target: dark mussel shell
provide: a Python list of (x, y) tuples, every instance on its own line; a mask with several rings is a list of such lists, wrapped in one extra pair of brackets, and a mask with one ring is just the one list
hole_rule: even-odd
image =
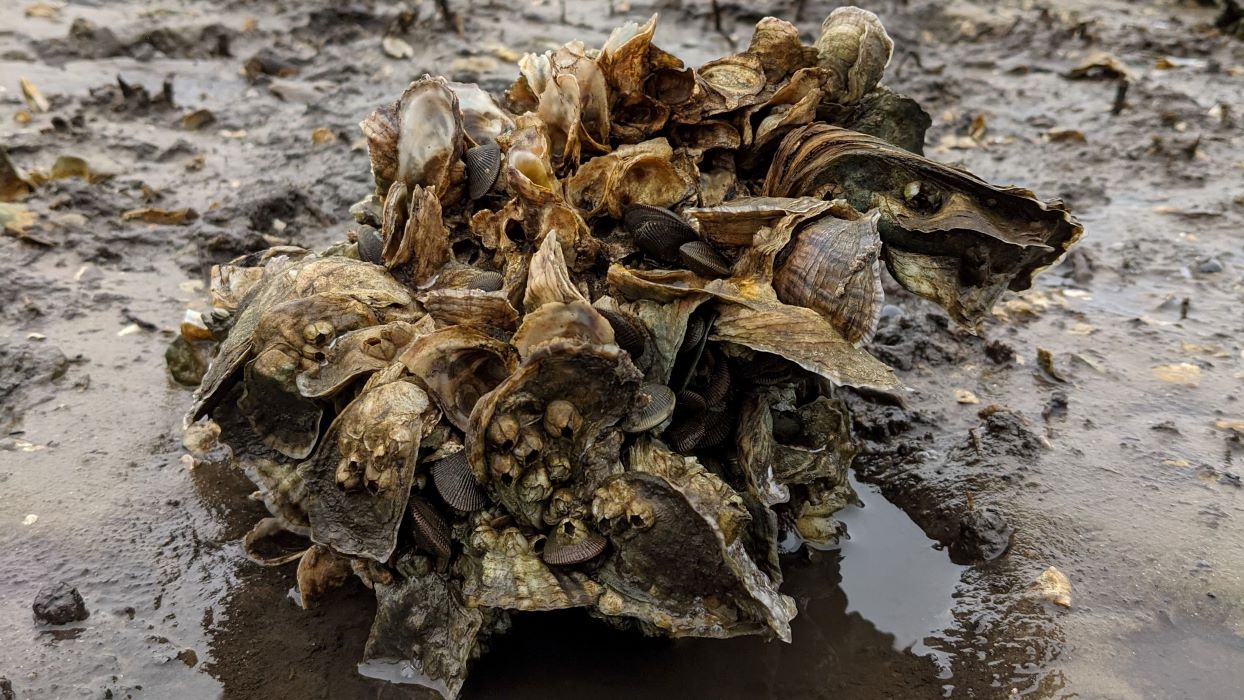
[(693, 240), (683, 244), (678, 248), (679, 260), (690, 270), (703, 276), (719, 278), (729, 276), (731, 272), (730, 263), (708, 243), (700, 240)]
[(668, 443), (676, 452), (687, 454), (693, 451), (704, 437), (706, 430), (705, 417), (701, 414), (674, 424), (666, 431), (665, 436)]
[(701, 343), (708, 331), (708, 325), (706, 321), (702, 316), (696, 315), (691, 315), (688, 320), (683, 342), (678, 353), (683, 354), (693, 352)]
[(462, 450), (433, 463), (430, 470), (435, 489), (445, 503), (459, 512), (472, 512), (480, 510), (487, 505), (486, 495), (477, 483), (466, 458), (466, 451)]
[(684, 224), (678, 225), (672, 225), (663, 220), (652, 220), (640, 225), (634, 234), (634, 240), (637, 247), (647, 255), (667, 263), (677, 263), (680, 259), (679, 250), (681, 246), (695, 239), (694, 231)]
[(486, 195), (493, 187), (497, 181), (501, 170), (502, 153), (496, 141), (489, 141), (466, 151), (464, 158), (467, 180), (468, 195), (470, 199), (476, 200)]
[(599, 313), (603, 316), (613, 329), (616, 344), (624, 350), (634, 358), (640, 357), (646, 349), (646, 337), (644, 332), (640, 329), (638, 320), (628, 314), (607, 309), (598, 309)]
[(450, 527), (432, 505), (418, 496), (412, 496), (410, 500), (410, 512), (414, 529), (415, 539), (419, 546), (441, 558), (449, 558), (452, 553), (452, 544)]
[(748, 377), (752, 383), (758, 386), (771, 386), (791, 381), (795, 376), (792, 363), (778, 356), (766, 353), (757, 353), (748, 369)]
[(704, 426), (704, 431), (702, 436), (695, 445), (696, 448), (706, 448), (715, 447), (723, 444), (733, 436), (736, 421), (732, 413), (725, 411), (711, 411), (701, 419)]
[(724, 355), (719, 353), (710, 356), (715, 361), (710, 375), (709, 382), (704, 394), (704, 399), (709, 406), (716, 407), (725, 400), (729, 392), (731, 384), (731, 377), (729, 367)]
[(383, 264), (383, 255), (384, 241), (377, 229), (370, 226), (361, 226), (357, 233), (357, 243), (360, 260), (374, 264)]
[(542, 553), (542, 557), (545, 563), (554, 566), (566, 566), (584, 563), (600, 555), (605, 549), (607, 545), (607, 538), (597, 533), (590, 533), (582, 540), (573, 544), (563, 545), (556, 544), (552, 539), (548, 540)]
[(504, 278), (502, 274), (498, 272), (489, 270), (484, 270), (477, 273), (468, 284), (466, 288), (488, 292), (493, 292), (501, 290), (504, 284)]
[(626, 230), (633, 235), (637, 234), (642, 226), (655, 222), (659, 223), (663, 229), (672, 232), (680, 232), (688, 240), (694, 240), (697, 236), (695, 230), (680, 216), (674, 212), (664, 208), (641, 204), (632, 204), (625, 207), (623, 211), (623, 225)]
[(685, 389), (676, 394), (676, 405), (675, 410), (678, 415), (691, 416), (699, 415), (707, 410), (707, 403), (704, 397), (698, 392), (689, 389)]
[(628, 432), (643, 432), (656, 427), (672, 415), (675, 405), (675, 396), (673, 391), (665, 385), (653, 383), (646, 383), (640, 387), (640, 394), (647, 398), (647, 403), (633, 421), (623, 426)]

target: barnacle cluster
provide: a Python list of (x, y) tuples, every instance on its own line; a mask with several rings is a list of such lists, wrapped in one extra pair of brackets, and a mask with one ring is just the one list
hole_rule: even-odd
[[(892, 393), (902, 389), (891, 370), (861, 347), (873, 335), (883, 303), (882, 266), (905, 289), (938, 303), (963, 325), (978, 324), (1004, 289), (1023, 289), (1074, 242), (1082, 230), (1059, 202), (1042, 202), (1025, 190), (997, 187), (919, 155), (929, 119), (916, 103), (879, 85), (893, 43), (874, 14), (849, 6), (830, 13), (811, 47), (787, 21), (760, 20), (747, 50), (692, 69), (651, 43), (657, 19), (618, 28), (598, 51), (577, 42), (519, 61), (519, 78), (497, 99), (475, 86), (424, 76), (363, 121), (376, 191), (355, 207), (351, 239), (321, 252), (278, 247), (214, 269), (208, 325), (221, 344), (197, 391), (187, 424), (212, 425), (273, 513), (243, 543), (253, 559), (273, 564), (298, 560), (297, 582), (304, 606), (354, 574), (375, 590), (379, 605), (362, 671), (455, 694), (488, 637), (506, 629), (508, 612), (576, 608), (659, 635), (719, 637), (755, 634), (789, 641), (795, 601), (780, 593), (779, 549), (830, 543), (838, 532), (832, 516), (850, 496), (844, 473), (855, 453), (840, 387)], [(310, 538), (302, 549), (272, 553), (264, 542), (282, 530)]]

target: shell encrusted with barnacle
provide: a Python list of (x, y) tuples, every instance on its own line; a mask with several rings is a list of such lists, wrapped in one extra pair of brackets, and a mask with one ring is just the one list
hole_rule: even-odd
[[(519, 78), (496, 98), (474, 86), (425, 75), (363, 121), (376, 192), (351, 210), (356, 224), (348, 240), (317, 253), (287, 246), (252, 255), (214, 269), (210, 319), (220, 345), (187, 416), (188, 425), (210, 421), (273, 513), (244, 542), (248, 555), (270, 566), (299, 559), (298, 582), (305, 606), (354, 573), (376, 592), (378, 607), (362, 671), (455, 696), (488, 638), (507, 629), (509, 612), (580, 608), (657, 635), (714, 637), (756, 635), (788, 641), (796, 602), (781, 593), (780, 548), (829, 543), (838, 531), (832, 514), (851, 498), (845, 472), (856, 452), (841, 391), (902, 392), (893, 371), (866, 351), (884, 303), (883, 275), (972, 328), (1005, 290), (1023, 290), (1073, 244), (1083, 230), (1061, 203), (999, 186), (917, 154), (929, 118), (911, 101), (879, 85), (894, 45), (874, 14), (842, 7), (828, 16), (814, 46), (803, 45), (793, 24), (769, 17), (758, 23), (747, 51), (692, 68), (652, 44), (657, 19), (620, 26), (598, 50), (577, 42), (519, 61)], [(266, 540), (282, 531), (307, 538), (304, 550), (262, 555)]]

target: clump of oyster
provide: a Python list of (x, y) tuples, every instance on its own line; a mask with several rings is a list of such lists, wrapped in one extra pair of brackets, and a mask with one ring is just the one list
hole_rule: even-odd
[[(748, 50), (693, 68), (651, 44), (657, 19), (618, 28), (599, 51), (577, 42), (519, 61), (519, 78), (499, 101), (477, 87), (424, 76), (362, 122), (377, 192), (352, 209), (357, 223), (350, 240), (321, 253), (280, 247), (216, 268), (206, 326), (221, 344), (195, 396), (188, 424), (209, 417), (272, 513), (243, 542), (249, 557), (270, 565), (298, 560), (297, 581), (304, 606), (355, 574), (376, 592), (379, 605), (361, 671), (457, 695), (471, 661), (508, 624), (507, 613), (578, 607), (656, 635), (720, 637), (753, 634), (789, 641), (795, 602), (780, 592), (779, 550), (831, 543), (838, 530), (832, 514), (852, 497), (844, 475), (855, 452), (841, 388), (893, 393), (902, 389), (891, 370), (862, 349), (875, 330), (883, 302), (882, 268), (901, 286), (944, 307), (957, 322), (977, 325), (1005, 289), (1022, 290), (1076, 240), (1082, 229), (1063, 207), (919, 155), (928, 118), (914, 102), (878, 85), (894, 45), (874, 14), (848, 6), (830, 14), (811, 47), (788, 22), (768, 17), (757, 24)], [(290, 533), (307, 539), (292, 549), (275, 541)]]

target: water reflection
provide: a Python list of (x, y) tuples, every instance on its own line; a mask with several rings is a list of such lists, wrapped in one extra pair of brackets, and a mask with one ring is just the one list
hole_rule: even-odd
[(879, 629), (894, 636), (896, 647), (902, 649), (911, 648), (919, 655), (936, 653), (923, 644), (925, 637), (952, 625), (952, 597), (965, 567), (953, 564), (944, 550), (934, 548), (935, 543), (900, 509), (886, 500), (874, 486), (857, 482), (852, 476), (852, 483), (864, 507), (849, 507), (838, 515), (847, 528), (851, 538), (842, 542), (840, 548), (843, 559), (840, 584), (848, 600), (847, 613), (857, 612), (869, 620)]

